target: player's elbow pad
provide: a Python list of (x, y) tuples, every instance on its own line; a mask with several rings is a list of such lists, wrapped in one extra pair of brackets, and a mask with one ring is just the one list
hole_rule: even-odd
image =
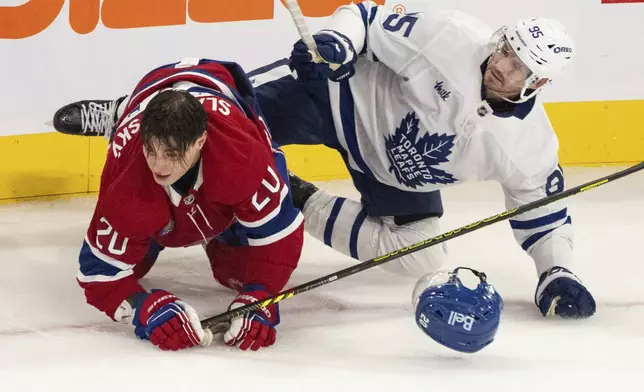
[[(365, 44), (365, 39), (369, 25), (368, 18), (370, 7), (378, 7), (375, 3), (368, 1), (361, 3), (361, 8), (357, 4), (353, 4), (339, 7), (332, 16), (329, 24), (325, 29), (339, 32), (348, 38), (358, 54), (363, 51)], [(365, 8), (367, 13), (363, 15)]]

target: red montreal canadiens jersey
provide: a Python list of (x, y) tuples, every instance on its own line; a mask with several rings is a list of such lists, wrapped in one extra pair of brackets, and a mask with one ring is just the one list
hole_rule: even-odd
[[(303, 216), (293, 206), (286, 174), (286, 165), (282, 152), (272, 146), (266, 126), (250, 105), (255, 105), (251, 88), (250, 99), (243, 99), (237, 90), (236, 84), (248, 83), (241, 71), (234, 78), (229, 69), (237, 65), (209, 60), (187, 59), (181, 62), (157, 68), (144, 77), (132, 93), (108, 149), (108, 155), (101, 179), (100, 191), (94, 214), (80, 254), (80, 269), (77, 278), (84, 290), (88, 302), (114, 319), (120, 319), (117, 310), (126, 298), (142, 289), (133, 272), (134, 266), (142, 261), (154, 242), (166, 247), (181, 247), (208, 243), (233, 225), (248, 258), (249, 267), (265, 272), (252, 283), (262, 284), (275, 293), (282, 289), (299, 258), (303, 239)], [(203, 148), (195, 182), (188, 194), (179, 194), (174, 188), (157, 185), (147, 165), (139, 132), (142, 115), (148, 102), (161, 91), (171, 88), (187, 90), (201, 102), (208, 115), (207, 140)]]

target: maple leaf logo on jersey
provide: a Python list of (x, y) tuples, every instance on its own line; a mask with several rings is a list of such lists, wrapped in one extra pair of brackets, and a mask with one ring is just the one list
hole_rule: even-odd
[(384, 138), (388, 158), (391, 164), (389, 171), (394, 173), (400, 183), (414, 189), (427, 183), (434, 184), (449, 184), (458, 181), (451, 174), (432, 166), (449, 161), (448, 157), (452, 152), (454, 136), (449, 136), (445, 134), (426, 134), (418, 139), (419, 127), (415, 112), (411, 112), (404, 117), (393, 135)]

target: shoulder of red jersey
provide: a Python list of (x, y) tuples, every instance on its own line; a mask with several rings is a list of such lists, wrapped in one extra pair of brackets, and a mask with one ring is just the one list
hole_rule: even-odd
[(202, 159), (204, 170), (204, 185), (208, 191), (207, 195), (212, 195), (216, 201), (224, 204), (231, 205), (251, 197), (257, 190), (272, 159), (272, 148), (265, 142), (252, 135), (259, 131), (250, 120), (238, 114), (227, 118), (215, 115), (210, 116), (208, 135), (208, 139), (202, 151)]
[[(186, 59), (181, 62), (166, 65), (149, 72), (137, 86), (130, 97), (124, 115), (120, 120), (113, 140), (110, 146), (110, 151), (115, 158), (123, 154), (125, 149), (131, 149), (129, 145), (141, 143), (136, 135), (140, 127), (140, 118), (148, 102), (159, 92), (169, 88), (185, 90), (197, 98), (202, 104), (208, 116), (208, 139), (202, 153), (202, 159), (207, 196), (212, 201), (230, 205), (251, 197), (259, 186), (272, 158), (272, 149), (270, 135), (264, 123), (256, 113), (258, 106), (251, 85), (242, 69), (237, 64), (205, 59)], [(237, 90), (238, 85), (243, 92)]]
[(212, 88), (223, 91), (228, 90), (232, 92), (237, 90), (237, 85), (235, 79), (227, 66), (223, 63), (213, 60), (193, 58), (186, 58), (179, 62), (163, 65), (151, 71), (143, 77), (129, 96), (125, 112), (130, 112), (152, 95), (168, 88), (182, 88), (176, 84), (187, 83), (192, 83), (198, 86), (208, 88)]

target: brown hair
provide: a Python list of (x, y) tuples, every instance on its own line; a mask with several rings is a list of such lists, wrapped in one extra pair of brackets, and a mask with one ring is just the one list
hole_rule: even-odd
[(154, 151), (154, 146), (160, 144), (171, 150), (176, 151), (178, 158), (182, 159), (187, 151), (205, 131), (207, 126), (207, 115), (201, 103), (190, 93), (180, 90), (167, 90), (160, 93), (149, 102), (144, 111), (141, 123), (141, 136), (144, 147), (149, 151)]

